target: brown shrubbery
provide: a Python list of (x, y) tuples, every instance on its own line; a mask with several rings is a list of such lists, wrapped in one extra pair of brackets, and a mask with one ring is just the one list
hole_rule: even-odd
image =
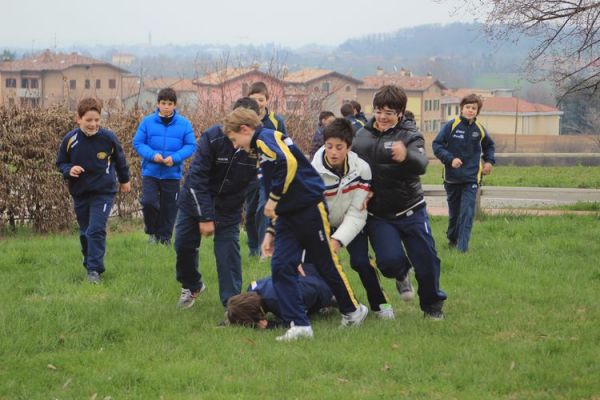
[[(0, 231), (7, 227), (25, 224), (31, 225), (37, 232), (56, 232), (72, 227), (75, 219), (67, 186), (55, 165), (56, 155), (60, 142), (66, 133), (76, 127), (75, 114), (63, 107), (55, 107), (43, 110), (39, 109), (15, 108), (0, 107)], [(132, 148), (132, 139), (138, 124), (145, 113), (140, 111), (113, 113), (103, 117), (102, 125), (116, 133), (124, 149), (130, 168), (132, 189), (131, 193), (117, 195), (113, 214), (120, 216), (132, 216), (140, 211), (139, 196), (141, 187), (140, 170), (140, 158)], [(311, 117), (288, 116), (285, 122), (293, 139), (307, 153), (315, 126), (315, 119)], [(193, 115), (186, 115), (191, 121), (197, 136), (209, 126), (222, 120), (223, 115), (212, 114), (206, 115), (198, 113)]]

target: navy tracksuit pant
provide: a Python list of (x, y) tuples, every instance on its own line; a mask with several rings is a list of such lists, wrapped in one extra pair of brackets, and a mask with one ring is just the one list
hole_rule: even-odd
[(330, 288), (337, 300), (340, 312), (344, 314), (351, 313), (357, 309), (358, 303), (340, 263), (330, 243), (330, 229), (326, 206), (322, 203), (292, 213), (278, 216), (275, 223), (275, 234), (274, 252), (271, 263), (273, 285), (280, 302), (281, 316), (285, 322), (293, 322), (297, 326), (306, 326), (310, 325), (303, 302), (302, 296), (299, 288), (297, 267), (302, 262), (302, 254), (305, 249), (307, 257)]
[(156, 236), (162, 243), (171, 239), (177, 211), (177, 202), (180, 186), (179, 180), (175, 179), (160, 179), (144, 176), (142, 179), (142, 194), (141, 201), (145, 227), (145, 233)]
[(435, 249), (435, 245), (425, 207), (424, 207), (395, 218), (381, 218), (369, 215), (367, 222), (367, 228), (370, 240), (376, 255), (377, 265), (384, 275), (389, 274), (397, 278), (405, 276), (411, 264), (414, 268), (416, 279), (418, 283), (418, 293), (420, 301), (420, 306), (423, 311), (440, 311), (447, 296), (439, 287), (440, 267), (440, 260)]
[(382, 288), (377, 270), (373, 265), (369, 257), (368, 237), (365, 231), (361, 231), (346, 247), (350, 257), (350, 262), (351, 268), (357, 272), (362, 284), (366, 291), (370, 307), (374, 311), (380, 311), (379, 305), (389, 303)]
[(83, 263), (84, 267), (89, 271), (95, 271), (102, 274), (105, 270), (103, 259), (105, 254), (106, 242), (106, 226), (114, 198), (114, 194), (97, 194), (83, 197), (73, 198), (74, 202), (74, 208), (79, 227), (81, 250), (84, 258)]
[(447, 234), (448, 241), (460, 251), (467, 252), (472, 229), (475, 212), (478, 184), (474, 183), (443, 183), (447, 194), (447, 200), (449, 211), (449, 220)]

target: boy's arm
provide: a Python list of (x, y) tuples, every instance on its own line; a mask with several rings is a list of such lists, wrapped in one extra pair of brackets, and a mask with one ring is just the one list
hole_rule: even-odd
[(448, 141), (448, 135), (450, 134), (452, 122), (448, 122), (440, 131), (432, 143), (432, 147), (434, 154), (442, 163), (449, 166), (454, 158), (453, 154), (449, 152), (446, 148)]
[(184, 142), (182, 148), (170, 155), (175, 165), (176, 164), (180, 164), (185, 160), (193, 155), (196, 145), (196, 141), (192, 126), (188, 121), (186, 125), (184, 136)]
[(403, 166), (404, 170), (412, 174), (418, 175), (422, 175), (426, 172), (426, 168), (428, 164), (428, 159), (425, 150), (425, 142), (423, 137), (419, 134), (414, 137), (406, 146), (406, 159), (400, 163)]
[(297, 160), (291, 152), (286, 142), (291, 141), (289, 138), (283, 138), (283, 133), (276, 131), (272, 134), (264, 135), (259, 138), (256, 143), (261, 153), (265, 155), (268, 159), (265, 163), (269, 162), (273, 164), (273, 172), (271, 180), (271, 191), (268, 198), (276, 202), (288, 191), (297, 171)]
[(123, 184), (129, 182), (130, 179), (129, 174), (129, 169), (125, 154), (123, 149), (116, 135), (113, 135), (113, 145), (115, 154), (114, 161), (119, 183)]
[(496, 164), (495, 153), (495, 143), (485, 128), (483, 128), (485, 131), (485, 136), (482, 141), (482, 149), (483, 155), (482, 157), (485, 163)]
[(361, 164), (361, 173), (360, 180), (351, 186), (358, 186), (352, 190), (352, 199), (349, 207), (346, 211), (342, 222), (333, 235), (332, 238), (337, 240), (345, 247), (354, 239), (365, 226), (367, 217), (367, 209), (362, 206), (370, 190), (371, 178), (371, 173), (370, 169), (366, 163), (364, 163), (365, 169)]
[(68, 179), (70, 176), (70, 169), (74, 166), (71, 162), (69, 155), (67, 151), (67, 147), (68, 141), (74, 136), (68, 135), (62, 140), (57, 153), (56, 165), (59, 170), (62, 174), (64, 179)]
[(149, 161), (153, 161), (155, 155), (158, 153), (150, 147), (147, 143), (148, 137), (146, 123), (145, 118), (140, 124), (134, 137), (132, 143), (135, 150), (144, 160)]
[(190, 166), (190, 169), (186, 179), (186, 182), (195, 206), (192, 211), (194, 216), (199, 218), (201, 222), (215, 221), (215, 214), (213, 200), (210, 193), (210, 175), (214, 159), (213, 153), (207, 133), (202, 133), (199, 139), (195, 155)]

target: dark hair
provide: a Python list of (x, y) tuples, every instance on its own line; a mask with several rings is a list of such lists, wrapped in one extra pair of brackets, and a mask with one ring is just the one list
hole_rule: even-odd
[(329, 138), (338, 138), (346, 142), (348, 146), (351, 146), (353, 141), (354, 133), (351, 122), (344, 118), (337, 118), (323, 130), (323, 138), (325, 143)]
[(399, 114), (403, 113), (405, 110), (407, 102), (407, 97), (405, 92), (399, 87), (395, 85), (385, 85), (378, 90), (373, 99), (373, 109), (383, 109), (385, 106), (395, 111)]
[(248, 96), (250, 96), (254, 94), (264, 94), (268, 101), (269, 97), (269, 92), (267, 87), (265, 83), (261, 81), (257, 82), (254, 82), (250, 87), (248, 94)]
[(101, 101), (94, 98), (83, 98), (78, 104), (77, 111), (79, 118), (82, 118), (87, 112), (92, 110), (96, 111), (100, 114), (101, 113), (102, 105)]
[(360, 113), (362, 108), (360, 103), (354, 100), (351, 100), (350, 103), (354, 109), (355, 109), (357, 113)]
[(477, 104), (478, 108), (477, 113), (478, 116), (483, 106), (483, 102), (481, 97), (473, 93), (463, 97), (460, 103), (460, 108), (462, 112), (462, 110), (463, 106), (467, 104)]
[(331, 117), (335, 117), (334, 113), (330, 111), (322, 111), (319, 115), (319, 119), (318, 117), (319, 123), (322, 123), (324, 119), (330, 118)]
[(261, 305), (261, 296), (254, 292), (248, 292), (242, 294), (231, 296), (227, 302), (227, 307), (226, 318), (231, 324), (235, 324), (245, 326), (255, 327), (260, 320), (266, 319), (266, 315)]
[(413, 112), (409, 110), (405, 110), (404, 115), (405, 119), (410, 120), (415, 120), (415, 116)]
[(238, 99), (237, 99), (233, 106), (234, 110), (240, 107), (241, 107), (255, 111), (258, 115), (259, 111), (259, 107), (257, 102), (253, 99), (249, 97), (243, 97)]
[(158, 94), (157, 98), (157, 102), (159, 102), (163, 100), (167, 101), (171, 101), (176, 104), (177, 102), (177, 96), (175, 90), (171, 88), (164, 88), (159, 91)]
[(351, 104), (350, 103), (346, 103), (342, 105), (340, 109), (340, 112), (344, 117), (349, 116), (353, 116), (354, 114), (354, 110)]

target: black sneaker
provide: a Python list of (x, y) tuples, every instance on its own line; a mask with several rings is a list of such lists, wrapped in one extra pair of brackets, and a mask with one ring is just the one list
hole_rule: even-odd
[(101, 283), (101, 278), (100, 274), (96, 271), (88, 271), (87, 274), (87, 281), (93, 284), (97, 284)]

